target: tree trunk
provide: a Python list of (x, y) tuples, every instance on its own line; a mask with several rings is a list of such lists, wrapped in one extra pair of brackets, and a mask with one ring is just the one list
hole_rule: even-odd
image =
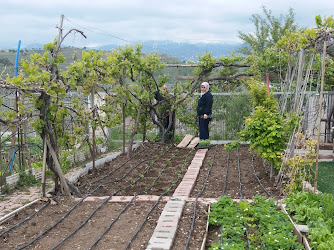
[(139, 123), (141, 112), (142, 107), (143, 105), (141, 104), (137, 112), (137, 116), (136, 118), (134, 130), (133, 130), (131, 135), (130, 136), (128, 148), (127, 157), (130, 158), (132, 153), (132, 149), (134, 138), (134, 137), (137, 133), (138, 127), (139, 127)]

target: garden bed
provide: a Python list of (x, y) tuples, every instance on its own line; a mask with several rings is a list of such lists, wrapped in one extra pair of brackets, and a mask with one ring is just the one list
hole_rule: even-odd
[[(128, 205), (124, 212), (115, 220), (115, 216), (125, 208), (127, 201), (115, 202), (107, 202), (101, 205), (101, 201), (82, 202), (78, 204), (76, 200), (65, 198), (58, 198), (58, 205), (48, 205), (29, 220), (2, 236), (3, 249), (8, 249), (21, 247), (52, 226), (52, 228), (31, 244), (30, 248), (42, 248), (46, 246), (51, 247), (60, 242), (87, 220), (85, 224), (67, 240), (58, 247), (64, 249), (81, 247), (87, 249), (112, 222), (113, 224), (97, 245), (96, 249), (124, 248), (133, 236), (129, 249), (145, 249), (166, 201), (171, 195), (182, 179), (196, 151), (191, 149), (179, 149), (172, 145), (145, 143), (134, 151), (134, 156), (131, 160), (127, 161), (126, 155), (121, 154), (111, 162), (98, 169), (96, 173), (91, 172), (87, 175), (80, 177), (76, 184), (80, 189), (83, 195), (98, 196), (102, 199), (111, 196), (128, 196), (144, 194), (157, 197), (162, 194), (167, 199), (161, 199), (153, 209), (154, 201), (145, 202), (136, 200)], [(193, 190), (184, 207), (172, 249), (181, 249), (185, 246), (192, 223), (192, 219), (194, 212), (194, 201), (197, 196), (198, 200), (195, 213), (195, 223), (190, 240), (190, 249), (201, 249), (207, 225), (207, 216), (208, 204), (215, 200), (222, 195), (225, 185), (225, 194), (240, 200), (240, 180), (243, 199), (248, 199), (258, 194), (270, 197), (261, 186), (269, 190), (271, 195), (282, 197), (282, 187), (275, 186), (268, 176), (269, 170), (263, 163), (261, 159), (249, 153), (247, 145), (242, 145), (240, 149), (229, 153), (225, 150), (223, 145), (210, 146), (203, 163)], [(1, 226), (0, 234), (40, 208), (44, 203), (39, 202), (24, 210)], [(209, 230), (208, 243), (212, 237)], [(252, 166), (261, 184), (254, 175)], [(89, 215), (101, 206), (92, 216)], [(53, 226), (58, 220), (61, 220), (57, 225)], [(98, 188), (97, 192), (91, 192)], [(135, 236), (136, 230), (140, 230)]]

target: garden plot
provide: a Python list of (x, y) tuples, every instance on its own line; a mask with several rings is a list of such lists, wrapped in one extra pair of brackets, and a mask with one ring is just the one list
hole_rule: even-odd
[[(35, 204), (1, 226), (1, 248), (6, 249), (16, 248), (39, 249), (51, 248), (64, 249), (79, 248), (113, 249), (121, 247), (131, 249), (145, 249), (156, 226), (164, 206), (180, 183), (192, 160), (197, 150), (193, 149), (179, 149), (174, 145), (145, 143), (134, 151), (133, 157), (129, 161), (125, 155), (121, 155), (114, 160), (98, 170), (96, 174), (91, 173), (79, 179), (77, 185), (82, 193), (82, 198), (76, 199), (61, 197), (57, 199), (59, 205)], [(201, 249), (206, 230), (208, 206), (224, 193), (235, 199), (240, 199), (240, 189), (244, 200), (258, 194), (268, 197), (281, 195), (281, 189), (271, 184), (267, 174), (268, 170), (263, 164), (261, 160), (249, 153), (248, 146), (243, 146), (238, 150), (227, 152), (221, 144), (210, 148), (207, 152), (192, 193), (186, 200), (174, 240), (173, 249), (183, 249), (188, 243), (189, 249)], [(20, 225), (16, 224), (37, 210), (38, 212)], [(46, 207), (38, 211), (42, 205)]]

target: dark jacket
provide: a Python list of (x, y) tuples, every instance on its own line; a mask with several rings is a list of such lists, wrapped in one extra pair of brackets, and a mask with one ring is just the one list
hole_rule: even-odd
[(203, 116), (204, 114), (211, 115), (212, 113), (213, 96), (212, 95), (210, 91), (207, 91), (203, 96), (198, 99), (197, 111), (197, 115), (199, 116)]

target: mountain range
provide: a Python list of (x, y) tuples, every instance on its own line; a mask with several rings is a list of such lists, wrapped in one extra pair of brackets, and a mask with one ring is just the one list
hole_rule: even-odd
[[(147, 41), (143, 42), (137, 42), (143, 46), (142, 51), (144, 53), (152, 53), (167, 54), (172, 56), (184, 62), (191, 61), (198, 61), (198, 56), (203, 54), (210, 51), (213, 57), (220, 57), (223, 55), (227, 55), (232, 54), (233, 50), (237, 50), (247, 45), (239, 43), (220, 43), (222, 44), (214, 43), (178, 43), (170, 41)], [(124, 46), (113, 44), (106, 45), (95, 47), (83, 47), (88, 50), (88, 49), (103, 50), (110, 51), (119, 47), (124, 47)], [(43, 48), (43, 44), (38, 44), (34, 43), (24, 47), (24, 49), (38, 49)], [(68, 46), (63, 45), (67, 48)]]

